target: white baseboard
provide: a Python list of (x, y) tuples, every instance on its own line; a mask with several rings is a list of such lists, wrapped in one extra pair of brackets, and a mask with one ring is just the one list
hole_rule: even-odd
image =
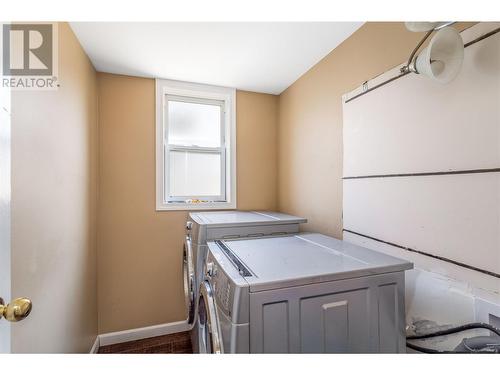
[(99, 346), (104, 346), (147, 338), (170, 334), (187, 331), (192, 328), (186, 321), (175, 322), (157, 325), (139, 328), (101, 334), (98, 336), (99, 342)]
[(89, 353), (92, 354), (96, 354), (98, 352), (100, 345), (100, 341), (99, 336), (96, 336), (96, 338), (93, 344), (92, 348), (91, 348)]

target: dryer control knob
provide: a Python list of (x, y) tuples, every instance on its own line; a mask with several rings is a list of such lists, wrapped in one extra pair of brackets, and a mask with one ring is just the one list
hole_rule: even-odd
[(217, 273), (217, 269), (216, 265), (212, 262), (208, 262), (206, 266), (206, 272), (207, 276), (212, 277), (214, 277)]

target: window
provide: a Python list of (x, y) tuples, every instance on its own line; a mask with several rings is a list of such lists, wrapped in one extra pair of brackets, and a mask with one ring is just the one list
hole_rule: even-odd
[(157, 210), (214, 209), (236, 207), (235, 122), (235, 89), (165, 80), (156, 80), (157, 123), (156, 128), (156, 186)]

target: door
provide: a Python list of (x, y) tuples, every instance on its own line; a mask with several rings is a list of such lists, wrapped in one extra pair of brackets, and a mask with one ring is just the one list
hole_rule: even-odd
[[(33, 301), (33, 310), (28, 318), (13, 324), (2, 318), (0, 322), (1, 351), (19, 353), (88, 353), (96, 348), (97, 324), (97, 208), (98, 170), (97, 85), (95, 73), (84, 54), (68, 23), (50, 23), (52, 29), (53, 45), (58, 47), (53, 56), (61, 65), (57, 76), (58, 90), (42, 90), (34, 87), (2, 93), (0, 112), (0, 295), (7, 304), (17, 297), (27, 297)], [(3, 40), (3, 27), (0, 27), (0, 44)], [(14, 305), (2, 310), (8, 315)]]
[(205, 281), (200, 287), (200, 294), (198, 306), (198, 324), (199, 352), (207, 354), (218, 354), (222, 353), (222, 344), (220, 331), (212, 288), (209, 282)]
[(25, 298), (21, 298), (11, 301), (11, 243), (10, 239), (11, 231), (11, 143), (11, 131), (10, 90), (3, 88), (0, 91), (0, 353), (11, 353), (11, 322), (16, 322), (21, 320), (28, 316), (31, 310), (31, 301)]

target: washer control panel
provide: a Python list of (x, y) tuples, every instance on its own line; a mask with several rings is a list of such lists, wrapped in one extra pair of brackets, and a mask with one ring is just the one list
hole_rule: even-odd
[(207, 274), (213, 287), (213, 292), (217, 302), (219, 308), (220, 308), (229, 316), (231, 316), (232, 307), (233, 287), (227, 275), (220, 269), (218, 269), (217, 264), (208, 261), (206, 265), (207, 269)]

